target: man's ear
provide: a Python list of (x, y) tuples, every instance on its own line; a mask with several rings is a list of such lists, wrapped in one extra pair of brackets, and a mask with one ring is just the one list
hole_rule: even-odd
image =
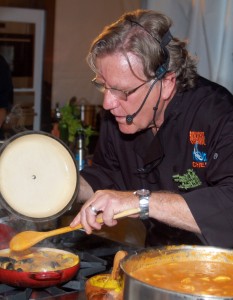
[(169, 100), (174, 94), (176, 90), (176, 76), (174, 72), (170, 72), (169, 74), (168, 72), (162, 80), (162, 98), (165, 100)]

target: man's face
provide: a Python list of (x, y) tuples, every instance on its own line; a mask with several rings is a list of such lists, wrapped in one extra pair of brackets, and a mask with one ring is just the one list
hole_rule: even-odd
[[(127, 134), (131, 134), (149, 127), (152, 121), (154, 112), (153, 109), (158, 99), (160, 90), (160, 84), (155, 84), (150, 93), (144, 105), (139, 113), (134, 117), (132, 124), (127, 124), (126, 119), (126, 115), (131, 115), (137, 111), (141, 105), (153, 81), (154, 80), (148, 81), (143, 72), (142, 65), (140, 61), (135, 55), (128, 53), (128, 56), (132, 69), (130, 67), (126, 58), (121, 53), (117, 53), (97, 59), (96, 66), (98, 70), (95, 81), (98, 83), (104, 84), (106, 88), (104, 95), (103, 105), (104, 109), (109, 110), (114, 115), (119, 127), (120, 131)], [(138, 87), (135, 91), (132, 90)], [(119, 92), (119, 90), (124, 92), (126, 93)]]

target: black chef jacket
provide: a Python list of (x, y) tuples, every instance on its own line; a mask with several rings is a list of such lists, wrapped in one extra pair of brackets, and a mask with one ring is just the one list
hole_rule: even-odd
[[(151, 218), (145, 221), (147, 231), (146, 246), (152, 246), (174, 244), (201, 244), (233, 248), (233, 97), (225, 88), (200, 77), (196, 87), (187, 91), (176, 94), (166, 109), (164, 121), (157, 134), (153, 135), (151, 129), (147, 129), (138, 133), (130, 135), (121, 133), (113, 116), (108, 112), (104, 115), (101, 125), (101, 131), (98, 145), (95, 152), (92, 166), (84, 168), (81, 174), (92, 187), (94, 191), (99, 189), (136, 190), (144, 188), (154, 191), (165, 190), (181, 194), (187, 203), (203, 235), (197, 235), (193, 233), (168, 226)], [(188, 176), (191, 172), (193, 176)]]

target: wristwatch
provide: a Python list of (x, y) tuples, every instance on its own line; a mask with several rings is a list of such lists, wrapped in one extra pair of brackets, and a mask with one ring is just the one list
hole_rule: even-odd
[(140, 217), (142, 219), (147, 219), (149, 216), (149, 204), (150, 196), (151, 192), (149, 190), (145, 189), (141, 189), (134, 192), (134, 194), (138, 196), (139, 198)]

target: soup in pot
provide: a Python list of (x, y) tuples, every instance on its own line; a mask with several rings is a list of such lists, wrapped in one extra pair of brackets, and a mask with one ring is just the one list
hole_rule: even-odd
[(197, 260), (191, 260), (189, 261), (166, 261), (162, 261), (146, 266), (145, 265), (135, 270), (131, 270), (130, 275), (135, 278), (156, 287), (188, 294), (221, 296), (224, 297), (233, 296), (233, 264), (225, 262)]

